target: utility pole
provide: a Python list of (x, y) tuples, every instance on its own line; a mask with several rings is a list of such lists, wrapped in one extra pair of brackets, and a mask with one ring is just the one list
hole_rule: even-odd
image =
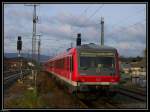
[[(39, 4), (35, 4), (31, 5), (25, 5), (28, 6), (33, 6), (34, 7), (33, 14), (33, 29), (32, 42), (32, 63), (35, 58), (36, 56), (36, 35), (37, 37), (36, 32), (36, 24), (38, 21), (38, 16), (36, 14), (36, 8), (38, 5)], [(34, 89), (35, 87), (35, 93), (36, 91), (36, 76), (37, 78), (36, 74), (37, 76), (37, 71), (33, 69), (32, 70), (32, 76), (34, 73), (34, 87), (35, 85)], [(35, 64), (35, 66), (34, 69), (36, 66)]]
[(104, 19), (105, 18), (101, 17), (101, 46), (104, 46)]
[(30, 55), (30, 51), (29, 48), (27, 52), (29, 52), (27, 54), (29, 55), (27, 57), (29, 61)]
[(40, 51), (41, 41), (41, 37), (40, 39), (41, 35), (36, 35), (39, 36), (38, 43), (38, 61), (40, 65)]
[(32, 42), (32, 60), (34, 60), (36, 53), (36, 24), (38, 21), (38, 16), (36, 14), (36, 8), (38, 5), (39, 4), (35, 4), (31, 5), (24, 5), (27, 6), (33, 6), (34, 7), (33, 14), (33, 29)]

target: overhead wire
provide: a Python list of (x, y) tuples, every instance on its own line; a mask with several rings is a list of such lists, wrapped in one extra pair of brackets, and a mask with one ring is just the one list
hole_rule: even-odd
[[(126, 29), (131, 28), (135, 28), (136, 32), (137, 30), (135, 27), (135, 25), (145, 22), (145, 19), (141, 21), (139, 21), (126, 27), (120, 28), (116, 31), (119, 32), (116, 34), (121, 33), (122, 33), (126, 31)], [(107, 35), (107, 36), (112, 37), (114, 36), (114, 32), (112, 32), (112, 33)]]
[[(98, 13), (96, 12), (99, 12), (104, 6), (104, 4), (103, 4), (97, 8), (94, 12), (95, 13), (93, 13), (84, 21), (87, 22), (88, 21)], [(79, 30), (80, 33), (82, 28), (83, 30), (83, 28), (82, 26)], [(82, 32), (83, 32), (83, 31), (82, 30)]]
[[(128, 28), (135, 27), (133, 26), (142, 22), (145, 22), (144, 20), (146, 19), (142, 19), (142, 21), (141, 20), (135, 23), (128, 26), (124, 28), (122, 27), (124, 29), (118, 28), (117, 32), (118, 31), (119, 34), (119, 30), (121, 32), (126, 30), (123, 30)], [(113, 32), (115, 29), (113, 31), (106, 36), (108, 36), (113, 34), (115, 32)]]
[(95, 16), (98, 11), (100, 11), (100, 8), (101, 10), (104, 6), (104, 4), (100, 5), (102, 6), (99, 6), (91, 16), (89, 16), (87, 20), (90, 19)]
[[(112, 26), (113, 29), (115, 27), (118, 26), (118, 23), (121, 23), (122, 24), (123, 22), (127, 22), (127, 20), (129, 20), (131, 17), (134, 17), (135, 15), (133, 16), (133, 14), (126, 17), (119, 21), (117, 21), (117, 23)], [(137, 16), (137, 14), (141, 14), (139, 12), (144, 11), (143, 9), (142, 10), (141, 9), (135, 12)], [(124, 21), (125, 19), (126, 21)], [(120, 24), (119, 25), (120, 25)]]

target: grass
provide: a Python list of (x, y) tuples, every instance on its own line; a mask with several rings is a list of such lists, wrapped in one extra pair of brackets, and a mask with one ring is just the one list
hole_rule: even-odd
[(14, 98), (8, 101), (7, 102), (5, 106), (7, 108), (33, 108), (42, 107), (43, 105), (42, 100), (41, 102), (40, 96), (39, 98), (35, 90), (28, 90), (24, 92), (22, 96), (23, 97), (15, 98)]
[[(46, 75), (42, 75), (44, 76), (38, 77), (37, 83), (40, 85), (37, 85), (37, 92), (35, 89), (31, 90), (28, 90), (26, 86), (25, 88), (23, 83), (22, 86), (21, 86), (17, 84), (10, 90), (11, 94), (12, 97), (5, 101), (5, 105), (4, 108), (41, 108), (48, 107), (48, 102), (50, 101), (47, 101), (49, 96), (47, 96), (47, 93), (53, 89), (54, 89), (53, 86), (52, 86), (50, 81)], [(43, 101), (43, 96), (46, 97)], [(18, 96), (22, 95), (21, 96), (21, 97)], [(14, 97), (13, 95), (14, 93)]]
[(25, 92), (24, 97), (21, 102), (22, 104), (22, 105), (26, 106), (30, 108), (35, 107), (37, 106), (38, 98), (36, 94), (36, 92), (34, 89), (33, 91), (29, 91)]
[(18, 84), (17, 83), (14, 87), (13, 86), (9, 92), (8, 97), (5, 98), (4, 102), (4, 108), (65, 108), (72, 107), (72, 105), (76, 105), (76, 103), (69, 95), (62, 91), (63, 89), (64, 88), (59, 88), (54, 82), (47, 74), (43, 73), (41, 73), (37, 78), (37, 91), (33, 90), (29, 90), (27, 89), (28, 87), (24, 85), (27, 83), (20, 84), (22, 85)]

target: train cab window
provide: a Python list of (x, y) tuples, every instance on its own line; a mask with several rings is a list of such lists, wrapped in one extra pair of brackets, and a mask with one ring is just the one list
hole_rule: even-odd
[(115, 60), (114, 55), (110, 55), (112, 56), (105, 54), (91, 53), (92, 54), (88, 54), (80, 55), (79, 61), (80, 59), (79, 66), (79, 71), (84, 74), (89, 74), (93, 75), (91, 74), (98, 75), (104, 74), (107, 75), (111, 75), (115, 73)]

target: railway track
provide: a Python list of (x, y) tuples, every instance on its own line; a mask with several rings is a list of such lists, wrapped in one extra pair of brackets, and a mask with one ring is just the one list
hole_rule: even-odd
[(118, 94), (121, 94), (134, 99), (145, 102), (146, 100), (146, 93), (139, 92), (137, 91), (133, 91), (126, 88), (122, 88), (120, 87), (117, 91)]
[(146, 88), (134, 88), (135, 90), (141, 92), (142, 93), (146, 93)]
[(4, 71), (3, 73), (3, 77), (7, 77), (8, 76), (19, 73), (20, 70), (16, 70), (12, 71)]
[(96, 104), (98, 108), (102, 108), (102, 106), (105, 106), (103, 108), (114, 109), (119, 108), (121, 107), (117, 104), (116, 103), (116, 102), (109, 98), (105, 97), (103, 98), (98, 100), (95, 104), (95, 106)]
[[(114, 99), (113, 97), (101, 96), (103, 97), (99, 97), (97, 100), (93, 101), (95, 100), (92, 101), (88, 100), (90, 101), (86, 100), (81, 100), (79, 99), (82, 105), (85, 105), (86, 108), (97, 109), (116, 109), (121, 108), (120, 103), (121, 101), (122, 105), (124, 101), (122, 100), (119, 101), (115, 100), (116, 98)], [(142, 102), (146, 102), (146, 94), (141, 93), (137, 91), (136, 92), (134, 91), (129, 90), (125, 88), (119, 88), (121, 89), (117, 90), (117, 94), (120, 95), (130, 98), (132, 98), (132, 100), (136, 100)], [(130, 104), (130, 99), (129, 102)]]
[[(119, 102), (116, 97), (115, 99), (117, 100), (115, 100), (112, 98), (105, 97), (101, 97), (97, 100), (93, 101), (80, 100), (81, 103), (79, 104), (82, 104), (85, 108), (94, 109), (115, 109), (124, 108), (128, 108), (130, 107), (130, 99), (127, 104), (126, 100), (125, 103), (123, 100), (119, 100)], [(145, 99), (142, 99), (136, 96), (135, 97), (125, 94), (124, 94), (120, 93), (122, 94), (118, 93), (123, 96), (132, 98), (131, 101), (132, 102), (135, 100), (140, 101), (142, 104), (143, 100), (145, 103)], [(128, 106), (124, 107), (124, 103), (125, 105), (129, 105), (129, 107)]]
[(119, 104), (117, 104), (119, 103), (114, 100), (113, 99), (113, 98), (105, 96), (100, 96), (93, 99), (88, 99), (90, 98), (86, 99), (80, 99), (80, 98), (76, 96), (76, 97), (80, 103), (84, 108), (97, 109), (111, 109), (120, 108)]
[(121, 107), (117, 104), (116, 103), (116, 102), (109, 98), (105, 97), (102, 97), (94, 101), (93, 99), (93, 101), (87, 100), (81, 100), (80, 98), (80, 102), (83, 106), (84, 104), (84, 107), (94, 109), (114, 109), (119, 108)]
[(23, 75), (21, 76), (24, 76), (30, 73), (30, 70), (26, 69), (23, 69), (22, 72), (22, 74), (21, 71), (17, 70), (12, 72), (13, 71), (9, 71), (5, 72), (4, 73), (3, 77), (4, 76), (3, 82), (4, 86), (4, 89), (7, 89), (10, 85), (11, 87), (11, 84), (15, 82), (19, 77), (20, 79), (21, 74)]
[(119, 88), (119, 89), (131, 92), (137, 94), (144, 96), (146, 96), (146, 91), (137, 89), (130, 89), (122, 87)]

